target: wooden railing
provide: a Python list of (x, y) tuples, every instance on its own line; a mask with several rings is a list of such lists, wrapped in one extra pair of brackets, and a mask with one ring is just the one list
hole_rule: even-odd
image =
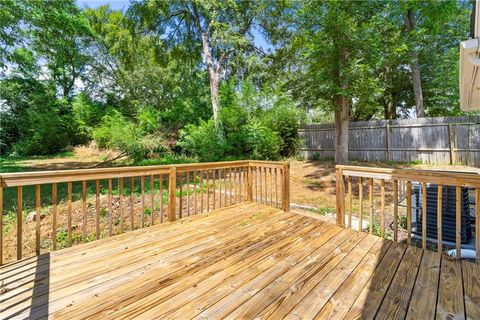
[[(427, 186), (437, 185), (438, 187), (435, 199), (430, 199), (430, 204), (436, 206), (436, 251), (443, 252), (446, 246), (444, 247), (442, 231), (445, 227), (442, 221), (443, 215), (443, 205), (447, 187), (452, 186), (455, 191), (455, 255), (458, 260), (461, 256), (462, 205), (461, 200), (462, 187), (475, 189), (476, 218), (475, 237), (476, 258), (480, 261), (480, 173), (462, 173), (447, 171), (419, 170), (407, 169), (394, 169), (336, 165), (336, 221), (339, 226), (353, 228), (352, 218), (356, 220), (358, 228), (371, 234), (376, 230), (378, 235), (382, 237), (386, 237), (386, 217), (392, 218), (391, 229), (393, 234), (392, 240), (399, 241), (399, 223), (401, 218), (406, 226), (406, 242), (412, 245), (412, 185), (417, 183), (421, 196), (421, 205), (418, 209), (421, 213), (421, 233), (417, 230), (418, 238), (423, 249), (427, 249)], [(404, 208), (405, 214), (401, 217), (398, 211), (401, 204)], [(386, 215), (386, 207), (391, 210), (391, 215)], [(364, 227), (364, 220), (368, 221), (368, 228)], [(365, 213), (365, 201), (368, 206)], [(376, 198), (375, 195), (379, 195), (381, 199)], [(365, 199), (368, 192), (368, 200)], [(367, 193), (363, 189), (368, 189)]]
[(289, 164), (282, 162), (252, 161), (239, 161), (139, 167), (10, 173), (0, 175), (0, 265), (12, 261), (54, 250), (165, 222), (172, 222), (183, 217), (203, 213), (242, 202), (253, 201), (281, 208), (285, 211), (289, 211)]

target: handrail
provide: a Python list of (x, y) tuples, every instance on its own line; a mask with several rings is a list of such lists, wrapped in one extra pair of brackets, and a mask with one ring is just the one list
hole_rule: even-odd
[[(236, 161), (146, 166), (25, 172), (0, 174), (0, 266), (4, 261), (4, 203), (11, 202), (15, 207), (15, 225), (10, 225), (10, 229), (16, 230), (16, 240), (7, 235), (9, 246), (16, 246), (16, 260), (22, 259), (31, 248), (23, 243), (25, 205), (29, 200), (34, 209), (35, 235), (35, 255), (46, 251), (41, 247), (41, 237), (45, 230), (44, 223), (40, 223), (41, 215), (46, 211), (50, 216), (51, 249), (55, 250), (57, 246), (58, 227), (62, 224), (66, 235), (64, 246), (71, 246), (77, 242), (84, 242), (140, 228), (167, 221), (171, 222), (184, 217), (247, 201), (256, 201), (289, 211), (289, 165), (285, 162), (278, 162), (247, 160)], [(26, 193), (28, 186), (34, 186), (34, 194)], [(75, 217), (73, 213), (80, 211), (82, 217)], [(89, 196), (89, 182), (94, 191)]]
[(8, 173), (0, 173), (0, 184), (4, 187), (23, 186), (37, 184), (69, 182), (86, 180), (116, 178), (147, 175), (152, 174), (168, 174), (172, 166), (176, 167), (178, 171), (185, 172), (197, 168), (209, 169), (229, 167), (239, 167), (253, 164), (274, 166), (279, 167), (284, 165), (284, 162), (276, 161), (239, 160), (241, 161), (214, 162), (182, 164), (143, 166), (83, 169), (39, 171)]
[[(427, 206), (435, 205), (436, 209), (436, 234), (438, 251), (443, 252), (443, 200), (449, 186), (453, 187), (455, 192), (455, 246), (457, 259), (461, 258), (461, 235), (462, 213), (462, 188), (475, 188), (476, 208), (476, 259), (480, 261), (480, 173), (431, 170), (401, 169), (336, 165), (336, 193), (337, 197), (336, 210), (336, 220), (338, 225), (352, 227), (352, 215), (358, 218), (358, 229), (363, 229), (363, 219), (368, 220), (369, 226), (368, 232), (372, 234), (372, 227), (377, 221), (374, 212), (377, 205), (374, 200), (374, 180), (380, 180), (380, 203), (378, 213), (380, 221), (380, 236), (385, 236), (386, 192), (386, 187), (391, 186), (391, 193), (393, 212), (393, 241), (398, 241), (399, 209), (399, 204), (402, 198), (406, 201), (406, 213), (407, 243), (412, 244), (412, 183), (418, 183), (421, 187), (421, 221), (421, 244), (423, 249), (427, 249)], [(436, 201), (427, 203), (427, 190), (429, 184), (438, 184)], [(364, 216), (364, 182), (367, 182), (368, 190), (369, 217)], [(353, 198), (355, 177), (358, 187), (358, 202), (356, 202), (358, 208), (354, 211)]]
[(337, 165), (336, 169), (342, 171), (344, 175), (348, 176), (365, 177), (369, 178), (372, 177), (376, 179), (401, 180), (407, 181), (413, 179), (419, 182), (435, 183), (458, 186), (480, 188), (480, 173), (470, 172), (441, 171), (437, 170), (398, 169), (387, 168), (367, 167), (341, 165)]

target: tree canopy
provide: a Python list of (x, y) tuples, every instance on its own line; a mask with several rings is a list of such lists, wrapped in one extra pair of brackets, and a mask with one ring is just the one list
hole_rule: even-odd
[(0, 153), (7, 154), (35, 155), (56, 153), (69, 145), (83, 144), (93, 140), (101, 147), (117, 149), (135, 161), (172, 154), (182, 154), (204, 160), (247, 157), (273, 159), (294, 155), (298, 141), (297, 128), (302, 122), (336, 121), (337, 161), (346, 162), (349, 121), (404, 118), (415, 116), (448, 116), (461, 114), (458, 99), (458, 68), (459, 42), (468, 38), (471, 3), (466, 1), (359, 1), (354, 3), (331, 1), (288, 1), (202, 0), (180, 1), (132, 0), (124, 11), (115, 10), (106, 5), (95, 8), (80, 8), (74, 0), (3, 0), (0, 10)]

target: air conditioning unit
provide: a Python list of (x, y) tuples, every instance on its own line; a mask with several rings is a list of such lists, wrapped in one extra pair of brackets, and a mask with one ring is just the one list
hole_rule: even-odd
[[(442, 241), (455, 243), (456, 239), (456, 186), (443, 186), (442, 191)], [(426, 213), (427, 211), (426, 225), (427, 237), (431, 239), (437, 239), (437, 211), (438, 205), (437, 200), (438, 186), (435, 184), (427, 184), (427, 198)], [(470, 243), (472, 239), (472, 229), (470, 213), (470, 208), (468, 188), (462, 187), (461, 192), (461, 243), (466, 244)], [(417, 236), (422, 236), (422, 189), (420, 184), (415, 184), (412, 189), (412, 216), (412, 221), (416, 221), (413, 231)]]

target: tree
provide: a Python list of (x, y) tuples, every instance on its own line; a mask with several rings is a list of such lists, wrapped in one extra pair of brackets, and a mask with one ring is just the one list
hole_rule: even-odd
[[(469, 4), (464, 2), (452, 1), (417, 1), (411, 0), (400, 3), (396, 8), (392, 8), (392, 12), (399, 10), (398, 14), (403, 15), (405, 35), (405, 43), (408, 45), (410, 54), (409, 65), (411, 73), (416, 112), (418, 117), (424, 117), (427, 115), (429, 106), (425, 104), (426, 100), (425, 95), (425, 85), (431, 86), (425, 74), (426, 70), (431, 68), (438, 63), (436, 67), (440, 68), (448, 65), (448, 69), (444, 69), (443, 72), (449, 70), (453, 71), (457, 70), (458, 58), (458, 45), (460, 41), (468, 37), (468, 32)], [(448, 49), (453, 47), (457, 53), (454, 61), (445, 61), (445, 57), (449, 55)], [(437, 89), (441, 90), (446, 87), (446, 83), (440, 84), (439, 82)], [(459, 104), (452, 99), (450, 103)], [(447, 50), (438, 50), (439, 46)]]
[(377, 13), (384, 4), (371, 1), (358, 3), (354, 6), (345, 2), (328, 2), (306, 1), (294, 11), (297, 27), (295, 31), (296, 35), (290, 45), (296, 59), (295, 77), (289, 81), (295, 89), (298, 98), (313, 106), (321, 107), (333, 111), (335, 120), (335, 161), (340, 164), (348, 162), (348, 128), (352, 114), (360, 112), (376, 101), (382, 92), (378, 75), (375, 73), (376, 59), (379, 49), (379, 44), (376, 35), (376, 27), (379, 23)]
[(211, 102), (214, 122), (219, 139), (224, 139), (220, 116), (221, 106), (219, 96), (219, 85), (228, 69), (228, 63), (234, 56), (256, 51), (253, 42), (252, 30), (255, 26), (256, 19), (262, 7), (261, 3), (234, 0), (224, 1), (210, 0), (212, 1), (171, 1), (167, 2), (145, 1), (135, 4), (134, 9), (142, 12), (144, 18), (148, 23), (149, 28), (165, 36), (173, 43), (177, 45), (183, 43), (200, 45), (204, 64), (209, 79)]
[(25, 2), (28, 4), (28, 14), (25, 21), (28, 27), (28, 36), (30, 40), (28, 47), (34, 54), (37, 64), (44, 66), (47, 71), (43, 76), (54, 81), (59, 88), (61, 96), (67, 99), (71, 98), (75, 86), (75, 82), (80, 79), (84, 75), (86, 66), (90, 57), (87, 51), (92, 34), (87, 21), (82, 13), (73, 0), (63, 1), (31, 0)]

